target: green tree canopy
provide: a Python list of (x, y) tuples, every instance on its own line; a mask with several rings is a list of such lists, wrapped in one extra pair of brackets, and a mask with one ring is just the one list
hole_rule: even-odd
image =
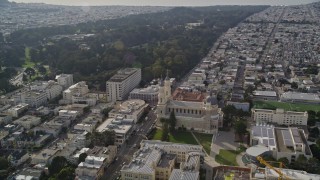
[(171, 111), (169, 121), (170, 126), (170, 130), (172, 133), (175, 129), (177, 121), (174, 111)]

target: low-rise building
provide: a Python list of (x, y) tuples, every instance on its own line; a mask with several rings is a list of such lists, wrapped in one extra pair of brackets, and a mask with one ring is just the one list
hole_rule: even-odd
[(14, 180), (36, 180), (40, 179), (40, 177), (42, 174), (42, 170), (35, 168), (27, 167), (29, 168), (24, 168), (24, 169), (18, 172), (17, 173), (14, 178), (16, 179)]
[(146, 101), (148, 103), (152, 104), (156, 104), (158, 100), (159, 86), (157, 85), (152, 85), (145, 88), (135, 89), (134, 89), (130, 92), (129, 99), (140, 99)]
[(280, 100), (283, 102), (291, 102), (298, 103), (315, 104), (320, 104), (320, 99), (318, 94), (308, 93), (289, 92), (286, 92), (281, 95)]
[(4, 114), (0, 114), (0, 125), (6, 125), (12, 122), (12, 116), (10, 115)]
[(14, 121), (13, 123), (16, 124), (20, 125), (27, 129), (31, 129), (31, 128), (36, 126), (40, 124), (41, 122), (41, 118), (34, 116), (28, 115), (26, 115)]
[(84, 119), (79, 123), (74, 126), (74, 129), (77, 130), (84, 130), (88, 132), (93, 132), (96, 128), (98, 123), (101, 123), (103, 119), (101, 115), (99, 114), (90, 114), (89, 116)]
[(126, 119), (133, 119), (136, 124), (138, 121), (142, 116), (145, 112), (148, 105), (144, 100), (136, 99), (131, 99), (126, 101), (125, 101), (120, 104), (116, 105), (109, 113), (109, 117), (114, 118), (118, 116), (122, 116)]
[[(121, 173), (121, 177), (123, 180), (136, 178), (140, 179), (157, 180), (155, 179), (161, 180), (176, 179), (184, 176), (181, 174), (191, 175), (189, 179), (198, 180), (199, 178), (200, 159), (202, 154), (202, 147), (197, 145), (192, 145), (172, 143), (167, 142), (155, 141), (143, 140), (141, 143), (141, 148), (135, 153), (132, 161), (127, 165), (123, 166)], [(180, 169), (175, 169), (175, 163), (180, 163)]]
[(253, 99), (256, 100), (265, 100), (276, 101), (278, 99), (277, 96), (276, 92), (274, 91), (253, 91)]
[(275, 123), (281, 125), (307, 125), (308, 117), (308, 113), (307, 111), (303, 112), (287, 111), (286, 111), (283, 109), (270, 110), (266, 109), (252, 109), (252, 117), (255, 122), (258, 123), (262, 124), (263, 123)]
[(130, 123), (127, 122), (123, 119), (113, 118), (109, 118), (103, 122), (96, 130), (99, 132), (108, 131), (114, 131), (116, 135), (115, 144), (116, 145), (120, 146), (121, 145), (128, 139), (131, 133), (133, 125), (132, 126), (132, 122)]
[(27, 161), (30, 157), (29, 153), (25, 150), (18, 150), (11, 152), (9, 156), (8, 154), (8, 159), (11, 165), (16, 167), (17, 166), (18, 166), (22, 164)]
[(25, 103), (21, 103), (7, 110), (8, 114), (9, 114), (13, 117), (19, 117), (22, 113), (27, 111), (29, 106), (29, 105)]
[[(298, 159), (299, 155), (303, 155), (308, 158), (313, 157), (312, 153), (307, 142), (306, 136), (303, 130), (295, 127), (283, 128), (279, 127), (275, 127), (271, 125), (258, 125), (251, 128), (250, 141), (250, 145), (254, 146), (246, 150), (248, 157), (255, 159), (255, 157), (261, 154), (267, 153), (272, 156), (277, 160), (284, 157), (290, 161), (288, 162), (294, 161)], [(264, 147), (266, 148), (259, 148)]]
[(104, 166), (106, 159), (107, 158), (101, 157), (91, 156), (87, 156), (84, 162), (81, 162), (78, 166), (75, 171), (76, 177), (76, 179), (80, 179), (93, 180), (100, 179), (104, 172)]
[(43, 149), (43, 150), (33, 157), (32, 158), (31, 164), (50, 164), (52, 160), (60, 150), (58, 149)]

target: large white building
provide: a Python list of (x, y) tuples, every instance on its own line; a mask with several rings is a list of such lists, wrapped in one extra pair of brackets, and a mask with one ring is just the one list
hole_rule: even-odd
[(80, 104), (86, 104), (90, 106), (92, 106), (96, 105), (98, 99), (98, 95), (93, 93), (89, 93), (89, 90), (88, 86), (85, 81), (81, 81), (71, 86), (67, 89), (63, 91), (63, 99), (58, 102), (61, 104), (71, 104), (71, 103), (75, 104), (79, 103)]
[(319, 94), (308, 93), (290, 92), (286, 92), (281, 95), (280, 100), (283, 102), (291, 102), (298, 103), (315, 104), (320, 104), (320, 99)]
[(176, 127), (184, 127), (190, 130), (194, 130), (207, 133), (212, 133), (217, 132), (218, 128), (223, 126), (223, 113), (218, 106), (216, 101), (213, 97), (207, 96), (207, 94), (199, 92), (190, 92), (186, 90), (178, 89), (171, 96), (171, 85), (170, 81), (168, 77), (166, 77), (165, 81), (160, 84), (159, 95), (158, 99), (157, 112), (158, 118), (169, 118), (171, 112), (174, 112), (176, 117), (177, 121)]
[[(198, 180), (199, 178), (200, 160), (203, 152), (202, 146), (196, 145), (180, 144), (167, 142), (155, 141), (143, 140), (141, 143), (141, 148), (135, 153), (132, 161), (127, 165), (123, 166), (121, 173), (121, 179), (124, 180), (142, 179), (149, 180), (166, 180), (170, 179), (175, 180), (177, 179)], [(175, 169), (175, 164), (180, 162), (180, 169)], [(186, 175), (184, 178), (180, 175)]]
[(125, 69), (119, 70), (117, 73), (106, 82), (106, 86), (107, 100), (108, 102), (112, 102), (121, 101), (125, 99), (134, 88), (138, 86), (141, 80), (141, 69), (137, 68), (127, 68)]
[(129, 99), (140, 99), (145, 101), (151, 104), (156, 104), (158, 100), (159, 88), (159, 86), (157, 85), (152, 85), (145, 88), (135, 89), (130, 92)]
[[(266, 153), (270, 154), (277, 160), (284, 157), (288, 159), (289, 162), (297, 160), (299, 155), (303, 155), (308, 158), (313, 157), (312, 153), (310, 149), (307, 141), (307, 137), (304, 130), (294, 127), (286, 128), (276, 127), (269, 125), (256, 125), (251, 128), (250, 141), (250, 145), (254, 146), (246, 150), (248, 157), (255, 157), (261, 154)], [(266, 148), (260, 148), (264, 146)]]
[(21, 103), (25, 103), (32, 107), (39, 107), (46, 104), (48, 101), (57, 97), (61, 94), (62, 90), (62, 86), (60, 85), (56, 82), (52, 81), (47, 81), (49, 82), (35, 82), (31, 84), (30, 84), (28, 88), (22, 90), (13, 96), (14, 101), (16, 104)]
[(57, 80), (58, 84), (62, 86), (64, 88), (62, 89), (66, 89), (69, 88), (72, 84), (73, 86), (73, 75), (71, 74), (59, 74), (61, 75), (57, 75), (55, 79)]
[(303, 112), (287, 111), (286, 111), (283, 109), (270, 110), (266, 109), (253, 109), (252, 112), (252, 117), (255, 122), (260, 123), (275, 123), (281, 125), (307, 125), (308, 117), (308, 113), (307, 111)]

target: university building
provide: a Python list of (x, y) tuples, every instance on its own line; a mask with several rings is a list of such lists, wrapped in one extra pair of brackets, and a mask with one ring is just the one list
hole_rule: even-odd
[(218, 106), (216, 101), (214, 97), (209, 96), (205, 93), (199, 92), (191, 92), (186, 90), (178, 89), (171, 95), (171, 84), (168, 76), (164, 81), (160, 83), (157, 111), (158, 118), (169, 118), (171, 112), (174, 112), (177, 120), (177, 124), (176, 127), (184, 127), (190, 130), (194, 130), (206, 133), (213, 133), (217, 131), (219, 127), (223, 127), (223, 113)]

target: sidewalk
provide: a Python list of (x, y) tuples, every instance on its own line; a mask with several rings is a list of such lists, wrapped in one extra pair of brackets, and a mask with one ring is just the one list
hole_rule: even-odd
[(236, 158), (236, 163), (237, 161), (238, 166), (242, 167), (246, 167), (247, 166), (243, 163), (242, 158), (245, 154), (245, 152), (241, 152), (243, 153), (238, 154)]

